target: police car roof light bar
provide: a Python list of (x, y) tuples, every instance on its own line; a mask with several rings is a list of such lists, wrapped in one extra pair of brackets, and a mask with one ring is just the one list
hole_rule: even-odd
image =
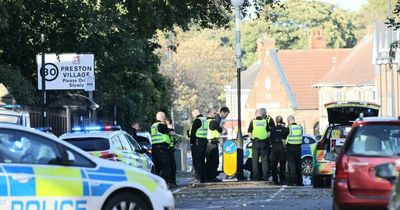
[(76, 127), (72, 128), (72, 132), (84, 132), (101, 131), (112, 131), (121, 130), (121, 126), (117, 125), (110, 125), (106, 126), (94, 126), (80, 127)]
[(22, 106), (17, 104), (3, 104), (5, 105), (0, 105), (0, 108), (11, 109), (22, 109)]

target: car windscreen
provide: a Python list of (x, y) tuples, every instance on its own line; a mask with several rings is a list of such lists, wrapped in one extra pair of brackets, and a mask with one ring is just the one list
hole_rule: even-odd
[(11, 115), (4, 114), (0, 114), (0, 122), (15, 124), (21, 124), (21, 118), (19, 116)]
[(98, 138), (93, 137), (89, 138), (72, 138), (62, 139), (86, 151), (98, 151), (109, 150), (110, 148), (110, 144), (108, 139), (104, 138)]
[(356, 128), (354, 135), (348, 140), (350, 144), (346, 152), (348, 155), (363, 156), (390, 157), (391, 156), (400, 156), (400, 125), (364, 125), (364, 126)]

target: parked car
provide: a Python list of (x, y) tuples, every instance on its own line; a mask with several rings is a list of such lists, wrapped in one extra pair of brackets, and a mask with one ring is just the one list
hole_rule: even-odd
[[(349, 208), (354, 209), (385, 209), (389, 202), (389, 197), (391, 193), (391, 184), (375, 175), (375, 167), (380, 164), (390, 162), (400, 161), (400, 120), (396, 118), (388, 118), (370, 117), (360, 118), (354, 122), (342, 149), (337, 158), (335, 174), (333, 181), (333, 209), (345, 209)], [(332, 151), (326, 153), (325, 159), (335, 161), (336, 152)]]
[(399, 173), (400, 161), (394, 161), (396, 162), (391, 162), (382, 164), (375, 166), (375, 173), (377, 177), (384, 179), (388, 181), (392, 184), (392, 191), (390, 197), (389, 205), (387, 207), (388, 210), (396, 210), (400, 209), (400, 184)]
[(135, 139), (139, 144), (141, 147), (146, 149), (146, 153), (149, 158), (152, 158), (152, 151), (151, 134), (149, 132), (139, 131), (137, 133), (137, 139)]
[(72, 129), (72, 132), (61, 135), (60, 139), (70, 143), (88, 152), (93, 156), (114, 161), (119, 161), (128, 165), (154, 172), (154, 165), (151, 159), (145, 154), (146, 152), (126, 131), (121, 130), (120, 126), (94, 126), (90, 127), (77, 127)]
[(24, 111), (21, 110), (21, 106), (19, 105), (0, 105), (0, 122), (14, 124), (30, 127), (30, 116), (28, 112)]
[(313, 187), (322, 187), (331, 185), (331, 180), (335, 167), (335, 162), (324, 159), (326, 152), (335, 152), (338, 154), (344, 143), (352, 124), (362, 112), (364, 117), (373, 116), (378, 116), (380, 106), (373, 103), (365, 102), (333, 102), (324, 105), (327, 111), (329, 124), (322, 137), (316, 146), (315, 150), (313, 153), (313, 174), (312, 179)]
[(174, 209), (174, 199), (172, 193), (167, 188), (165, 181), (160, 177), (140, 169), (94, 157), (80, 149), (66, 142), (42, 132), (24, 126), (6, 123), (0, 123), (0, 201), (0, 209), (4, 210), (17, 209), (91, 209), (95, 210), (106, 209)]
[[(313, 157), (312, 152), (316, 145), (317, 141), (314, 135), (306, 134), (303, 135), (303, 136), (301, 148), (301, 154), (302, 174), (305, 175), (311, 175), (313, 170), (313, 160), (312, 162)], [(250, 155), (250, 150), (252, 147), (252, 143), (248, 137), (249, 136), (245, 136), (244, 139), (244, 155), (245, 161), (243, 162), (246, 162), (247, 158), (252, 158), (248, 155)]]

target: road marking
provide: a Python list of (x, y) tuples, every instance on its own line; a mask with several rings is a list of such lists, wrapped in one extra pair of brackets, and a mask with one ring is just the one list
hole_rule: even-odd
[(287, 186), (288, 185), (283, 185), (280, 189), (271, 196), (266, 200), (267, 203), (272, 201), (277, 195), (284, 191)]

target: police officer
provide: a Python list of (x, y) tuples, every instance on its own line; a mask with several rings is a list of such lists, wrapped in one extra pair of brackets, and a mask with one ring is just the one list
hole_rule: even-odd
[[(272, 175), (274, 184), (281, 184), (281, 185), (286, 183), (285, 174), (286, 163), (287, 157), (285, 141), (289, 133), (289, 129), (286, 127), (284, 125), (282, 116), (277, 115), (276, 120), (277, 125), (271, 129), (270, 144), (271, 142), (271, 153), (272, 171)], [(280, 166), (279, 169), (279, 182), (278, 179), (277, 170), (278, 162)]]
[(290, 115), (287, 119), (288, 123), (289, 134), (287, 137), (286, 142), (288, 162), (289, 176), (288, 185), (292, 185), (303, 186), (301, 167), (301, 148), (303, 132), (303, 127), (295, 122), (295, 120), (294, 116)]
[(170, 143), (170, 139), (169, 135), (175, 135), (175, 131), (170, 131), (166, 125), (166, 117), (164, 112), (159, 112), (155, 115), (157, 120), (151, 127), (152, 147), (153, 157), (153, 161), (155, 166), (155, 170), (156, 174), (160, 176), (170, 185), (171, 176), (170, 169), (170, 155), (168, 148)]
[[(273, 119), (270, 115), (267, 115), (267, 113), (266, 108), (260, 108), (260, 109), (262, 113), (263, 118), (266, 119), (270, 130), (275, 126), (275, 123)], [(271, 147), (270, 143), (267, 147), (268, 153), (268, 172), (267, 177), (270, 177), (272, 174), (272, 167), (271, 154)], [(268, 138), (268, 142), (270, 142), (269, 140), (269, 136)]]
[[(170, 135), (170, 141), (168, 147), (170, 159), (170, 179), (171, 177), (169, 184), (170, 182), (170, 187), (178, 187), (178, 185), (176, 183), (176, 169), (177, 169), (175, 157), (175, 145), (177, 141), (176, 135)], [(175, 133), (174, 126), (173, 128), (173, 123), (172, 119), (168, 118), (166, 120), (166, 124), (170, 132), (171, 133)]]
[(207, 137), (208, 143), (206, 153), (206, 178), (208, 182), (218, 182), (222, 180), (216, 178), (218, 174), (218, 171), (217, 171), (219, 163), (219, 152), (218, 147), (220, 134), (222, 133), (223, 129), (221, 128), (219, 123), (215, 120), (216, 113), (215, 109), (209, 109), (207, 115), (207, 120), (209, 125), (208, 128)]
[(206, 182), (205, 169), (205, 158), (207, 146), (208, 141), (207, 140), (208, 124), (207, 119), (202, 116), (198, 108), (192, 111), (192, 115), (195, 119), (192, 124), (190, 131), (190, 140), (191, 144), (193, 144), (192, 148), (192, 152), (193, 164), (195, 171), (195, 177), (198, 181), (202, 182)]
[[(252, 166), (253, 180), (261, 180), (268, 181), (268, 152), (267, 148), (269, 144), (267, 140), (269, 133), (269, 127), (266, 119), (263, 118), (262, 111), (261, 109), (256, 109), (256, 118), (251, 121), (248, 130), (249, 135), (253, 142), (252, 147)], [(258, 164), (259, 158), (261, 158), (262, 170), (262, 180), (260, 177), (260, 173), (258, 168)]]
[(223, 132), (225, 132), (223, 128), (224, 128), (224, 123), (223, 119), (226, 119), (230, 112), (229, 108), (227, 107), (223, 107), (221, 108), (219, 113), (215, 115), (215, 120), (218, 125), (223, 129)]

